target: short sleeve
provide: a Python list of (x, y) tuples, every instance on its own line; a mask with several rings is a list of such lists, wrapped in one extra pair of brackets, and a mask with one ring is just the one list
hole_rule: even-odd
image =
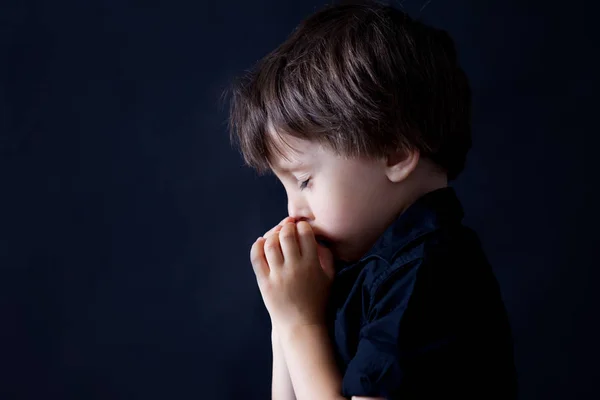
[(421, 261), (419, 259), (395, 269), (387, 270), (385, 276), (378, 277), (373, 284), (371, 299), (367, 318), (360, 331), (357, 349), (354, 357), (349, 363), (344, 375), (342, 383), (342, 394), (348, 398), (355, 396), (366, 396), (392, 398), (394, 393), (398, 392), (404, 377), (400, 352), (400, 337), (401, 325), (415, 284), (417, 272)]

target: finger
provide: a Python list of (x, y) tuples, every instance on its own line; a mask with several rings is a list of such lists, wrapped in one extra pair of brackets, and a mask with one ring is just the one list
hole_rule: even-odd
[(273, 270), (279, 268), (283, 265), (283, 260), (284, 260), (279, 241), (279, 235), (276, 233), (268, 237), (264, 245), (264, 251), (270, 270)]
[(300, 251), (303, 257), (308, 258), (313, 258), (317, 257), (317, 243), (314, 234), (310, 225), (305, 221), (301, 221), (297, 224), (296, 224), (300, 246)]
[(283, 226), (285, 223), (290, 222), (295, 222), (295, 219), (292, 217), (289, 216), (285, 218), (278, 224)]
[(289, 217), (284, 218), (280, 223), (272, 228), (263, 235), (263, 237), (265, 237), (269, 236), (275, 232), (277, 230), (282, 228), (285, 223), (294, 221), (294, 218), (287, 216)]
[(283, 227), (279, 233), (279, 238), (282, 251), (285, 260), (298, 260), (301, 258), (301, 254), (298, 242), (296, 231), (296, 223), (286, 223)]
[(262, 236), (266, 239), (270, 236), (280, 231), (282, 227), (281, 225), (278, 225), (274, 227)]
[(264, 250), (264, 246), (265, 238), (258, 238), (254, 243), (251, 249), (250, 257), (254, 272), (258, 280), (262, 280), (269, 275), (270, 269), (265, 256)]
[(332, 252), (326, 247), (319, 244), (317, 246), (317, 252), (320, 264), (323, 270), (326, 274), (329, 279), (333, 280), (335, 276), (335, 272), (334, 259)]

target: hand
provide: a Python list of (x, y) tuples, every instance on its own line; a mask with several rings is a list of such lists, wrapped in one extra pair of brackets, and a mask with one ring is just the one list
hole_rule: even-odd
[[(335, 274), (335, 270), (334, 263), (330, 261), (331, 251), (322, 245), (318, 244), (317, 250), (321, 266), (324, 270), (328, 277), (333, 281)], [(263, 238), (268, 239), (268, 237), (275, 233), (278, 233), (284, 225), (288, 222), (295, 222), (294, 218), (288, 216), (282, 220), (279, 224), (272, 228), (263, 235)]]
[(289, 222), (293, 222), (296, 220), (292, 217), (287, 216), (289, 217), (284, 218), (279, 224), (272, 228), (263, 235), (262, 237), (266, 239), (273, 234), (279, 232), (285, 223)]
[(330, 287), (333, 280), (333, 257), (330, 251), (317, 243), (311, 226), (303, 220), (297, 224), (287, 218), (264, 235), (268, 238), (259, 238), (251, 248), (251, 260), (262, 297), (274, 325), (286, 327), (321, 324), (325, 323), (326, 306)]

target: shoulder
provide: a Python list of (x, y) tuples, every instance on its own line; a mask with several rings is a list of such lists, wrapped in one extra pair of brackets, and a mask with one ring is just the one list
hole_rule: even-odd
[(373, 302), (377, 302), (387, 295), (392, 291), (401, 291), (400, 295), (410, 297), (418, 281), (420, 290), (427, 292), (431, 290), (445, 292), (456, 290), (462, 285), (468, 285), (471, 280), (482, 274), (489, 274), (491, 270), (476, 234), (470, 229), (462, 225), (438, 229), (410, 242), (387, 259), (375, 256), (370, 259), (365, 266), (365, 275), (364, 284)]

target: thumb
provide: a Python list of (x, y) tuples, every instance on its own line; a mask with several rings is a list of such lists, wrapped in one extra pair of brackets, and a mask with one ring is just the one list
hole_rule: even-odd
[(322, 244), (317, 244), (317, 251), (320, 264), (323, 270), (326, 274), (330, 281), (333, 281), (335, 275), (334, 258), (332, 253), (327, 247), (320, 245)]

